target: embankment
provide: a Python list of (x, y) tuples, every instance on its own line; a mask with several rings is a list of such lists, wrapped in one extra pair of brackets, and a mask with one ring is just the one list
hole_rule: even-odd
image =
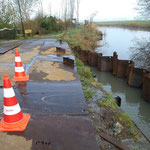
[(87, 50), (81, 50), (80, 47), (74, 47), (73, 50), (76, 56), (86, 64), (93, 67), (98, 67), (96, 68), (100, 71), (107, 71), (112, 72), (112, 74), (119, 78), (126, 78), (127, 80), (128, 85), (142, 89), (142, 95), (145, 100), (149, 102), (150, 102), (150, 71), (145, 69), (137, 68), (135, 66), (133, 61), (129, 60), (119, 60), (116, 52), (114, 52), (113, 57), (107, 56), (103, 56), (103, 54), (101, 53), (92, 52)]
[(150, 21), (148, 20), (135, 20), (131, 21), (114, 21), (100, 22), (95, 23), (99, 26), (113, 26), (117, 27), (115, 26), (122, 27), (127, 27), (125, 28), (129, 27), (132, 28), (136, 28), (140, 29), (138, 28), (149, 30), (150, 28)]
[[(129, 148), (136, 148), (140, 149), (142, 144), (146, 149), (149, 144), (142, 134), (138, 130), (129, 116), (125, 113), (117, 106), (116, 101), (108, 92), (104, 90), (102, 85), (95, 80), (90, 69), (87, 65), (91, 66), (96, 67), (101, 71), (109, 71), (118, 76), (119, 77), (124, 77), (130, 70), (129, 66), (128, 61), (123, 61), (119, 60), (117, 55), (115, 52), (113, 57), (105, 57), (101, 54), (94, 53), (94, 48), (91, 46), (90, 41), (96, 45), (98, 41), (86, 37), (90, 37), (92, 29), (90, 29), (90, 32), (85, 32), (88, 30), (83, 28), (84, 32), (80, 30), (76, 29), (68, 32), (62, 39), (68, 42), (76, 57), (76, 63), (79, 76), (82, 84), (82, 88), (84, 92), (84, 95), (87, 101), (89, 113), (93, 122), (93, 126), (97, 134), (97, 141), (99, 144), (100, 149), (104, 150), (109, 149), (115, 150), (118, 149), (115, 144), (117, 143), (121, 146), (123, 142), (126, 146), (127, 144)], [(121, 132), (115, 131), (116, 130), (113, 125), (118, 122), (122, 125)], [(120, 67), (128, 65), (128, 69), (124, 68)], [(91, 48), (88, 50), (82, 50), (84, 49), (88, 49), (88, 45)], [(119, 66), (118, 64), (119, 61)]]

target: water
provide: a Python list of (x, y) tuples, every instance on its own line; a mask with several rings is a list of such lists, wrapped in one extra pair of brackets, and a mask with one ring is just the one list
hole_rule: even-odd
[[(137, 88), (135, 88), (128, 86), (126, 79), (121, 79), (116, 77), (111, 74), (113, 73), (103, 72), (98, 72), (96, 68), (92, 68), (93, 72), (96, 74), (98, 81), (102, 83), (104, 87), (105, 90), (111, 93), (114, 97), (116, 96), (120, 96), (122, 100), (121, 108), (127, 113), (130, 115), (133, 120), (145, 135), (150, 139), (150, 103), (146, 102), (142, 97), (142, 90)], [(120, 28), (108, 27), (102, 27), (101, 30), (106, 32), (106, 35), (103, 41), (103, 43), (108, 43), (102, 47), (97, 48), (97, 51), (102, 51), (106, 56), (108, 55), (112, 55), (114, 50), (116, 50), (118, 54), (120, 59), (129, 59), (132, 54), (132, 53), (129, 49), (134, 43), (133, 39), (137, 37), (142, 40), (143, 37), (148, 39), (150, 36), (150, 32), (144, 31), (138, 31)]]
[[(133, 59), (133, 50), (135, 49), (131, 47), (138, 47), (138, 48), (144, 43), (150, 39), (150, 32), (146, 31), (131, 29), (126, 28), (112, 27), (99, 27), (99, 28), (103, 33), (104, 34), (103, 39), (104, 40), (100, 41), (100, 44), (104, 46), (100, 47), (99, 47), (95, 50), (98, 52), (102, 52), (104, 56), (111, 56), (113, 55), (113, 51), (116, 51), (118, 54), (118, 58), (124, 60)], [(135, 50), (136, 56), (137, 56), (138, 51)], [(139, 58), (141, 55), (142, 54), (139, 54)]]

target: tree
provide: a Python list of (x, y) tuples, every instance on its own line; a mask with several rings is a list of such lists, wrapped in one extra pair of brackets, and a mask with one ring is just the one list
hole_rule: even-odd
[(13, 6), (12, 6), (10, 1), (8, 0), (0, 0), (0, 28), (8, 27), (8, 28), (13, 26), (14, 24), (15, 26), (14, 17), (14, 13)]
[[(15, 26), (20, 22), (20, 17), (18, 4), (18, 0), (0, 0), (0, 28), (6, 27), (10, 27)], [(24, 21), (25, 21), (29, 20), (32, 15), (33, 11), (34, 12), (37, 5), (39, 1), (40, 0), (19, 0), (20, 2), (21, 9), (22, 13), (22, 17)]]
[(134, 42), (134, 44), (131, 48), (130, 46), (130, 51), (132, 52), (130, 57), (131, 57), (132, 60), (136, 62), (136, 66), (141, 67), (139, 68), (149, 69), (150, 71), (150, 60), (149, 62), (150, 58), (150, 44), (149, 39), (141, 39), (143, 40), (139, 39), (135, 39)]
[(93, 22), (94, 18), (97, 14), (99, 12), (96, 11), (94, 12), (90, 15), (90, 18), (89, 19), (91, 24)]
[(75, 0), (70, 0), (70, 4), (69, 11), (70, 19), (72, 20), (74, 15), (75, 5)]
[(80, 4), (80, 0), (76, 0), (76, 11), (77, 23), (79, 23), (79, 10)]
[(137, 8), (140, 14), (146, 19), (150, 19), (150, 0), (138, 0), (138, 8)]
[[(20, 1), (20, 5), (22, 13), (22, 16), (24, 21), (29, 20), (32, 14), (35, 10), (36, 7), (37, 9), (38, 3), (41, 1), (39, 0), (19, 0)], [(19, 13), (18, 0), (13, 0), (12, 0), (12, 4), (14, 8), (16, 11), (16, 13)], [(18, 15), (19, 17), (19, 14)]]

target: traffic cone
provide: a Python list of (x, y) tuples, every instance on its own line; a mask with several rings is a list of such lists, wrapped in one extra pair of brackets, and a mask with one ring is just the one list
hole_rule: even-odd
[(29, 79), (29, 75), (26, 75), (23, 67), (19, 53), (17, 47), (15, 50), (15, 75), (12, 80), (15, 81), (28, 81)]
[(11, 85), (10, 81), (7, 74), (5, 74), (3, 79), (4, 81), (4, 107), (3, 112), (4, 114), (2, 120), (0, 122), (0, 131), (21, 131), (25, 130), (28, 123), (30, 119), (30, 115), (28, 114), (23, 114), (19, 105), (13, 89)]

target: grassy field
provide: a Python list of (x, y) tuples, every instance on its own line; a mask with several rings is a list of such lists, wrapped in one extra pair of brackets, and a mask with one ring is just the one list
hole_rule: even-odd
[(81, 49), (86, 50), (94, 51), (97, 46), (99, 46), (98, 44), (98, 40), (100, 37), (100, 33), (97, 29), (96, 27), (93, 27), (89, 28), (85, 28), (75, 29), (71, 29), (66, 32), (65, 33), (62, 38), (63, 38), (63, 40), (67, 42), (68, 43), (70, 44), (68, 45), (75, 46), (80, 46)]
[(0, 45), (3, 45), (4, 43), (5, 42), (1, 42), (0, 40)]
[(150, 20), (142, 20), (144, 21), (138, 20), (134, 20), (136, 21), (115, 21), (101, 22), (97, 22), (97, 25), (104, 26), (117, 26), (128, 27), (141, 28), (150, 29)]

